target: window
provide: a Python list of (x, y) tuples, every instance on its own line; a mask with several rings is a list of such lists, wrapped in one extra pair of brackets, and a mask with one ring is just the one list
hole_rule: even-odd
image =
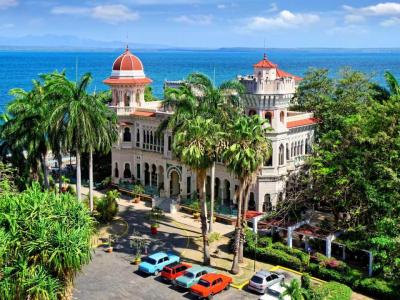
[(130, 142), (131, 140), (131, 136), (130, 129), (131, 128), (127, 127), (125, 129), (124, 127), (123, 141), (126, 142)]
[(283, 165), (284, 163), (284, 147), (282, 143), (279, 147), (279, 165)]
[(265, 162), (265, 166), (272, 166), (273, 162), (273, 152), (271, 148), (271, 152), (269, 157)]
[(131, 178), (131, 175), (130, 164), (128, 163), (125, 164), (124, 173), (124, 178), (126, 179)]
[(141, 169), (141, 165), (139, 164), (138, 163), (136, 168), (137, 174), (137, 176), (136, 176), (139, 180), (141, 176), (140, 177)]
[(126, 107), (130, 107), (130, 95), (128, 95), (127, 93), (125, 94), (124, 105)]
[(287, 142), (286, 147), (286, 160), (290, 160), (290, 156), (289, 145)]
[(168, 151), (171, 151), (172, 143), (172, 137), (170, 136), (168, 136)]
[(280, 114), (280, 122), (283, 123), (284, 123), (285, 116), (285, 112), (283, 111), (281, 111)]
[(271, 126), (272, 122), (272, 112), (266, 112), (265, 115), (265, 119), (268, 120), (268, 121)]
[(141, 130), (137, 129), (136, 138), (136, 147), (140, 147), (140, 131)]
[(118, 164), (116, 161), (115, 166), (114, 173), (114, 177), (119, 178), (119, 175)]

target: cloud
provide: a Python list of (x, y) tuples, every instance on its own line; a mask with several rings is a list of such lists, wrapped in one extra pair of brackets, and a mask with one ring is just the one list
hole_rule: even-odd
[(93, 7), (62, 6), (54, 7), (50, 12), (57, 15), (78, 15), (89, 16), (95, 19), (97, 19), (113, 24), (124, 22), (137, 20), (139, 18), (139, 14), (136, 12), (131, 10), (127, 7), (123, 5), (119, 4), (113, 5), (100, 5)]
[(276, 28), (292, 28), (309, 25), (318, 22), (321, 18), (315, 14), (311, 14), (293, 13), (287, 10), (283, 10), (277, 15), (273, 17), (262, 17), (258, 16), (249, 18), (246, 26), (247, 30), (264, 30)]
[(359, 8), (355, 8), (351, 6), (346, 6), (348, 5), (343, 6), (344, 9), (353, 13), (355, 13), (359, 15), (370, 16), (394, 16), (399, 15), (400, 17), (400, 3), (391, 2), (388, 2), (384, 3), (379, 3), (375, 5), (367, 6)]
[(227, 6), (224, 4), (218, 4), (217, 7), (219, 9), (225, 9)]
[(182, 23), (192, 25), (208, 25), (212, 23), (213, 17), (212, 15), (183, 15), (170, 19), (173, 21), (178, 23)]
[(15, 25), (11, 23), (7, 23), (5, 24), (0, 24), (0, 29), (9, 29), (15, 27)]
[(346, 24), (350, 24), (361, 23), (365, 21), (365, 17), (361, 15), (350, 14), (345, 16), (345, 22)]
[(398, 17), (393, 17), (382, 21), (380, 24), (381, 26), (388, 27), (399, 25), (400, 25), (400, 18)]
[(147, 6), (154, 5), (186, 5), (197, 4), (201, 2), (201, 0), (167, 0), (169, 1), (163, 0), (123, 0), (124, 3), (135, 5), (144, 5), (142, 6), (149, 5)]
[(16, 6), (18, 5), (18, 1), (16, 0), (0, 0), (0, 9), (6, 9), (10, 7)]

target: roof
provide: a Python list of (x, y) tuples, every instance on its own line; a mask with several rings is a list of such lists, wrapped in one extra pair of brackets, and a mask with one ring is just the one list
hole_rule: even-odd
[(270, 275), (272, 273), (268, 271), (261, 269), (263, 270), (261, 270), (255, 273), (257, 274), (254, 275), (259, 276), (266, 277)]
[(137, 111), (136, 111), (131, 114), (131, 115), (135, 116), (146, 117), (155, 117), (155, 112), (138, 111)]
[(120, 78), (114, 77), (116, 78), (111, 77), (103, 81), (103, 83), (111, 85), (116, 84), (148, 84), (152, 82), (152, 80), (151, 79), (146, 77), (142, 78)]
[(305, 119), (288, 122), (287, 123), (287, 128), (292, 128), (304, 126), (315, 124), (319, 123), (319, 120), (316, 118), (307, 118)]
[(277, 65), (273, 63), (267, 59), (266, 54), (264, 54), (263, 60), (259, 61), (258, 63), (253, 66), (256, 68), (277, 68)]
[(262, 212), (254, 211), (249, 210), (249, 211), (246, 212), (246, 216), (245, 216), (247, 220), (252, 219), (255, 217), (262, 215), (264, 214)]
[(149, 256), (149, 257), (154, 259), (157, 260), (166, 256), (168, 255), (164, 252), (158, 252), (156, 253), (155, 253)]
[(112, 69), (118, 71), (128, 71), (139, 70), (143, 70), (143, 65), (139, 58), (134, 55), (130, 52), (128, 47), (126, 47), (126, 51), (122, 54), (114, 61)]
[(287, 78), (291, 77), (292, 78), (296, 81), (298, 81), (302, 80), (302, 78), (291, 74), (280, 69), (277, 69), (277, 76), (283, 78)]
[(201, 279), (211, 282), (216, 279), (221, 277), (221, 274), (211, 273), (210, 273), (203, 275), (201, 278)]

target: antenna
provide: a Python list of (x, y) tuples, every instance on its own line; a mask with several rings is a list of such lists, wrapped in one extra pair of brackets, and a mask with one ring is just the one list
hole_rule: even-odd
[(126, 32), (126, 48), (128, 51), (129, 47), (128, 45), (129, 41), (129, 34), (130, 33)]

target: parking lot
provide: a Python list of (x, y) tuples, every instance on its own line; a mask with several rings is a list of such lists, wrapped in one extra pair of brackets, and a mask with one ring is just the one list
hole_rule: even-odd
[[(175, 289), (172, 285), (162, 282), (159, 277), (147, 276), (137, 272), (138, 267), (130, 264), (131, 256), (121, 252), (115, 252), (111, 254), (106, 253), (101, 250), (97, 250), (94, 255), (93, 260), (89, 265), (85, 267), (82, 273), (77, 277), (73, 294), (73, 299), (86, 300), (110, 300), (125, 299), (150, 300), (161, 299), (165, 300), (182, 299), (195, 299), (191, 294), (186, 291)], [(259, 299), (258, 295), (245, 291), (230, 288), (228, 291), (224, 291), (213, 298), (216, 299), (227, 300), (252, 299)]]

